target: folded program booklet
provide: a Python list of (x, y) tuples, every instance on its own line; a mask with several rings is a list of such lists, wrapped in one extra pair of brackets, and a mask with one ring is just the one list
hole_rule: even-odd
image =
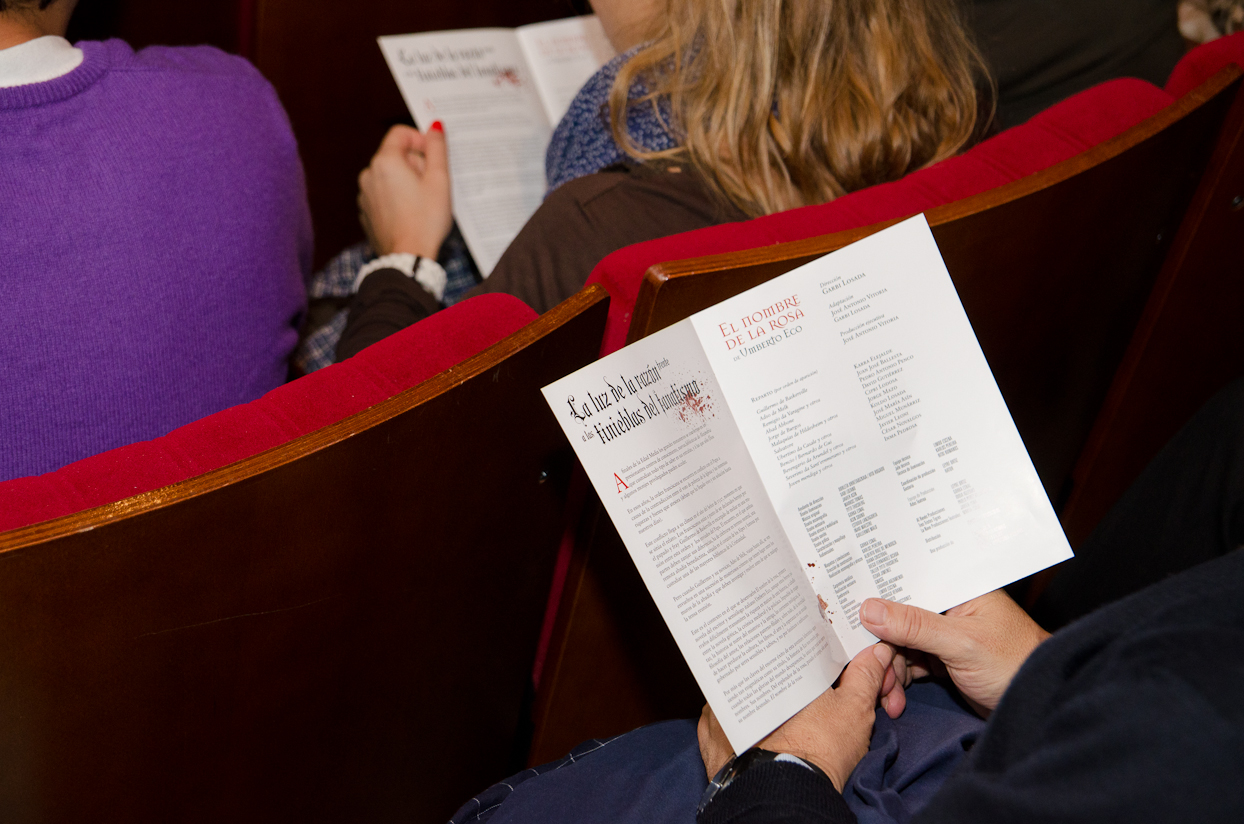
[(510, 29), (474, 29), (379, 37), (379, 46), (418, 127), (425, 132), (435, 120), (443, 123), (449, 147), (454, 210), (461, 232), (483, 276), (490, 274), (501, 254), (542, 201), (546, 188), (544, 158), (553, 131), (582, 85), (615, 54), (596, 16), (582, 16)]
[(927, 224), (919, 215), (691, 316), (543, 389), (692, 671), (737, 753), (749, 748), (831, 686), (850, 658), (877, 640), (859, 623), (859, 605), (876, 596), (940, 612), (1064, 560), (1072, 553), (970, 326)]

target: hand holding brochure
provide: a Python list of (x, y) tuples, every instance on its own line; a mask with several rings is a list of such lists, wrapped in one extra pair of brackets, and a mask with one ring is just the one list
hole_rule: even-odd
[(415, 122), (425, 132), (437, 119), (443, 122), (448, 143), (455, 216), (473, 257), (486, 278), (503, 252), (541, 202), (545, 191), (544, 155), (553, 131), (582, 85), (615, 54), (595, 16), (584, 16), (510, 29), (476, 29), (380, 37), (378, 42)]
[(859, 606), (868, 597), (882, 597), (939, 612), (1071, 557), (1071, 552), (969, 324), (925, 220), (918, 216), (839, 250), (656, 333), (543, 389), (695, 676), (737, 753), (753, 745), (831, 686), (850, 658), (876, 640), (859, 622)]

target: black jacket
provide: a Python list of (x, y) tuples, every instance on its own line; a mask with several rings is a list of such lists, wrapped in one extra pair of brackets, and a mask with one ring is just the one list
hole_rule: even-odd
[[(916, 817), (917, 823), (1026, 822), (1236, 822), (1244, 820), (1244, 592), (1244, 553), (1242, 549), (1201, 565), (1070, 624), (1039, 647), (1021, 669), (965, 763)], [(855, 818), (829, 782), (795, 765), (773, 763), (747, 771), (721, 792), (699, 818), (699, 824), (782, 822), (855, 822)]]

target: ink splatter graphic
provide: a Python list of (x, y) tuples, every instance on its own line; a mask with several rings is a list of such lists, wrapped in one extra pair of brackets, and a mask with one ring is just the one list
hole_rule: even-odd
[(682, 400), (674, 410), (676, 415), (681, 422), (688, 423), (694, 420), (703, 421), (712, 416), (713, 405), (711, 397), (706, 393), (696, 395), (688, 391)]
[(822, 617), (832, 625), (833, 623), (832, 618), (833, 612), (829, 607), (828, 603), (818, 592), (817, 597), (819, 610)]
[(497, 73), (494, 78), (494, 85), (500, 87), (504, 83), (508, 83), (515, 87), (521, 87), (521, 82), (515, 70), (510, 67)]

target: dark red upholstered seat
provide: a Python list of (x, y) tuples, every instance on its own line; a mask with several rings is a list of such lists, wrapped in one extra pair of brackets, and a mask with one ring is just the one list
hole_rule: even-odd
[(855, 192), (826, 204), (805, 207), (747, 221), (716, 226), (629, 246), (604, 258), (587, 281), (605, 286), (612, 298), (601, 354), (614, 351), (624, 345), (640, 283), (647, 268), (661, 262), (743, 250), (871, 225), (884, 220), (905, 217), (988, 190), (1048, 168), (1117, 135), (1148, 118), (1232, 62), (1244, 66), (1244, 32), (1200, 46), (1184, 57), (1174, 70), (1164, 90), (1137, 79), (1117, 79), (1086, 90), (961, 154), (897, 181)]

